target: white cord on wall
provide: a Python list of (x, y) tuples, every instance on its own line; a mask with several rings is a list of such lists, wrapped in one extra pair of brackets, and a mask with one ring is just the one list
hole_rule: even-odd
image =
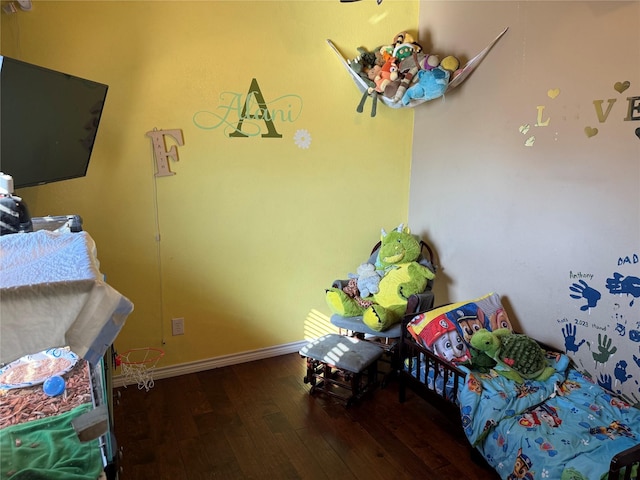
[(161, 345), (165, 345), (166, 343), (164, 327), (164, 305), (163, 292), (162, 269), (161, 243), (161, 238), (159, 218), (158, 198), (157, 187), (157, 177), (155, 174), (156, 159), (155, 150), (152, 156), (153, 164), (153, 172), (154, 170), (153, 181), (154, 211), (155, 217), (155, 233), (156, 251), (158, 271), (159, 290), (160, 312)]

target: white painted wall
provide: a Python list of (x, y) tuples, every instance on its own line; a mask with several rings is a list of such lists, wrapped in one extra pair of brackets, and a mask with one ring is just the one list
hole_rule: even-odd
[[(509, 30), (466, 82), (444, 98), (416, 107), (410, 196), (409, 225), (435, 247), (441, 267), (435, 287), (437, 303), (470, 299), (492, 291), (500, 293), (516, 327), (543, 341), (570, 350), (577, 362), (602, 382), (610, 381), (612, 387), (635, 402), (640, 401), (640, 153), (640, 2), (484, 2), (421, 1), (419, 38), (425, 50), (445, 56), (451, 54), (467, 61), (507, 26)], [(587, 309), (590, 288), (600, 293), (600, 299)], [(590, 138), (584, 128), (599, 130)], [(619, 296), (617, 287), (628, 293)], [(575, 335), (576, 352), (570, 336)]]

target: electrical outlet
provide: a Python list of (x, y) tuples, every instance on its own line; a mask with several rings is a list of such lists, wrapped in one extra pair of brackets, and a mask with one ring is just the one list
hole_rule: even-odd
[(180, 335), (184, 335), (184, 318), (173, 318), (172, 321), (172, 334), (173, 336)]

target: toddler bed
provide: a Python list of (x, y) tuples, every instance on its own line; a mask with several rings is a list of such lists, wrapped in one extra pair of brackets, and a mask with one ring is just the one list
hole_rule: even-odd
[(399, 351), (401, 369), (399, 373), (400, 401), (405, 401), (407, 387), (459, 420), (471, 445), (503, 479), (547, 479), (556, 480), (637, 479), (640, 460), (640, 411), (596, 384), (585, 374), (577, 370), (566, 355), (544, 346), (546, 363), (554, 368), (553, 374), (544, 380), (526, 380), (519, 382), (499, 374), (494, 362), (471, 347), (470, 338), (479, 329), (512, 328), (497, 294), (490, 294), (474, 300), (446, 306), (418, 315), (409, 315), (403, 320)]

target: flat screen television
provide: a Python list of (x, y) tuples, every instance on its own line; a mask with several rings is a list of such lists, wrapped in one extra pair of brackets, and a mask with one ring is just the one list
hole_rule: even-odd
[(15, 189), (86, 176), (108, 89), (107, 85), (0, 55), (0, 171), (13, 177)]

